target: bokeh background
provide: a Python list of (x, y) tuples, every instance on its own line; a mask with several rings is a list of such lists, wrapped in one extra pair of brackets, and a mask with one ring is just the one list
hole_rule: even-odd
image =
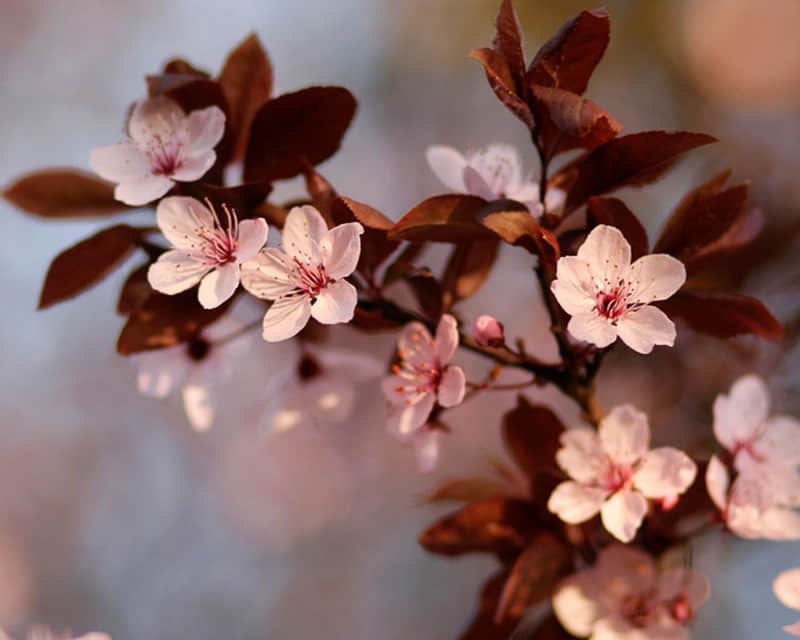
[[(117, 640), (149, 639), (364, 638), (436, 640), (455, 637), (471, 614), (481, 582), (494, 568), (491, 559), (475, 556), (450, 561), (423, 553), (415, 536), (447, 507), (422, 506), (420, 496), (443, 478), (488, 471), (487, 455), (503, 456), (496, 424), (514, 394), (496, 394), (453, 413), (454, 434), (445, 439), (440, 467), (431, 477), (417, 474), (412, 452), (384, 435), (384, 407), (375, 381), (365, 383), (351, 419), (338, 425), (308, 424), (270, 435), (258, 418), (270, 371), (284, 362), (286, 355), (258, 342), (238, 390), (228, 389), (216, 426), (207, 435), (191, 432), (177, 403), (150, 400), (135, 393), (133, 365), (113, 352), (122, 320), (112, 312), (124, 269), (78, 300), (36, 313), (38, 293), (49, 261), (57, 252), (101, 227), (103, 222), (50, 223), (27, 217), (2, 203), (0, 383), (0, 625), (19, 638), (33, 621), (75, 631), (104, 630)], [(0, 5), (0, 184), (36, 167), (66, 165), (88, 167), (88, 150), (119, 139), (126, 107), (144, 92), (143, 76), (176, 54), (216, 73), (229, 50), (254, 29), (270, 51), (280, 93), (314, 84), (344, 84), (361, 100), (358, 115), (340, 153), (321, 168), (340, 191), (398, 217), (418, 200), (443, 191), (425, 165), (422, 151), (432, 142), (464, 147), (495, 141), (517, 143), (532, 164), (523, 127), (497, 103), (469, 50), (491, 42), (496, 0), (327, 0), (204, 2), (188, 0), (1, 0)], [(800, 365), (796, 346), (799, 276), (797, 229), (800, 211), (800, 52), (795, 31), (800, 15), (798, 0), (611, 0), (612, 41), (587, 94), (613, 113), (629, 130), (685, 128), (716, 134), (723, 142), (689, 156), (659, 185), (623, 193), (653, 234), (685, 191), (730, 166), (737, 180), (752, 179), (753, 201), (766, 212), (768, 228), (755, 253), (761, 264), (741, 285), (764, 300), (789, 327), (787, 340), (774, 346), (746, 338), (725, 343), (679, 330), (678, 346), (647, 358), (617, 349), (600, 375), (601, 399), (606, 406), (627, 399), (650, 412), (656, 440), (691, 446), (709, 428), (712, 397), (745, 371), (760, 371), (769, 379), (776, 409), (800, 414)], [(771, 581), (781, 569), (800, 564), (800, 545), (743, 542), (715, 535), (697, 544), (693, 561), (713, 579), (712, 599), (700, 612), (695, 638), (781, 638), (780, 626), (797, 617), (772, 598)], [(504, 252), (498, 272), (463, 312), (467, 319), (489, 310), (545, 357), (553, 351), (525, 256)], [(568, 17), (595, 2), (517, 0), (530, 54)], [(393, 337), (364, 338), (344, 328), (333, 334), (338, 343), (389, 356)], [(547, 388), (530, 395), (555, 402), (565, 420), (577, 420), (574, 408)], [(300, 184), (282, 184), (277, 197), (299, 195)], [(476, 377), (486, 366), (461, 356)]]

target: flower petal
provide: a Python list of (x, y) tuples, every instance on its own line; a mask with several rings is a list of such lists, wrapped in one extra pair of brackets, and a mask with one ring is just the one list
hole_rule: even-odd
[(240, 278), (240, 268), (238, 264), (234, 262), (219, 266), (203, 277), (198, 290), (198, 299), (201, 305), (207, 309), (212, 309), (218, 307), (230, 298), (234, 293), (239, 284)]
[(705, 478), (707, 490), (712, 501), (721, 512), (725, 511), (728, 500), (728, 492), (730, 485), (730, 477), (728, 471), (720, 461), (717, 456), (712, 456), (707, 467)]
[(174, 101), (163, 95), (139, 101), (135, 104), (128, 123), (128, 132), (133, 141), (140, 147), (148, 147), (152, 145), (154, 140), (165, 141), (170, 141), (174, 140), (186, 116), (182, 108)]
[(672, 447), (660, 447), (647, 452), (635, 472), (633, 478), (634, 485), (646, 498), (661, 498), (684, 493), (694, 481), (697, 473), (697, 466), (686, 454)]
[(438, 461), (440, 448), (440, 439), (441, 431), (438, 429), (432, 429), (428, 425), (415, 432), (411, 440), (414, 449), (418, 467), (421, 473), (430, 473), (435, 467)]
[(262, 337), (269, 342), (277, 342), (293, 337), (306, 325), (311, 314), (311, 304), (309, 298), (305, 295), (281, 297), (273, 303), (264, 316), (262, 327)]
[(245, 262), (255, 257), (267, 241), (268, 235), (268, 226), (266, 221), (262, 218), (257, 218), (240, 221), (238, 227), (238, 234), (237, 247), (235, 256), (237, 261), (241, 263)]
[(211, 389), (204, 385), (192, 383), (184, 386), (182, 390), (182, 398), (185, 412), (188, 420), (193, 428), (197, 431), (201, 432), (206, 431), (212, 426), (216, 413)]
[(217, 106), (210, 106), (205, 108), (191, 111), (184, 120), (182, 132), (183, 138), (183, 152), (188, 156), (205, 156), (219, 143), (223, 136), (225, 128), (225, 113)]
[(328, 232), (328, 227), (323, 217), (313, 206), (306, 205), (298, 207), (293, 207), (287, 216), (283, 231), (283, 238), (282, 242), (283, 248), (287, 255), (303, 263), (318, 266), (321, 262), (319, 244)]
[(787, 633), (794, 636), (800, 636), (800, 621), (799, 621), (791, 625), (782, 626), (782, 630)]
[(329, 277), (337, 280), (349, 276), (356, 268), (360, 256), (361, 248), (360, 237), (364, 232), (363, 226), (357, 222), (338, 225), (325, 233), (320, 243), (320, 251), (322, 263), (325, 267)]
[(264, 299), (276, 299), (286, 295), (295, 290), (295, 286), (289, 276), (292, 266), (286, 255), (280, 250), (273, 248), (265, 248), (252, 259), (241, 265), (241, 278), (243, 287), (254, 296)]
[(597, 288), (603, 290), (610, 290), (617, 286), (622, 276), (627, 270), (630, 264), (631, 256), (630, 245), (621, 232), (615, 227), (607, 225), (598, 225), (589, 234), (584, 242), (578, 250), (577, 257), (587, 262), (592, 272)]
[(137, 180), (143, 177), (150, 175), (151, 171), (150, 163), (146, 155), (139, 150), (135, 145), (128, 143), (121, 143), (94, 149), (90, 152), (90, 164), (93, 170), (103, 179), (119, 183), (125, 181)]
[(547, 212), (552, 213), (560, 213), (566, 201), (566, 192), (561, 189), (553, 187), (548, 187), (545, 198), (545, 207)]
[(622, 490), (615, 494), (602, 505), (601, 512), (601, 517), (606, 530), (619, 540), (625, 543), (630, 542), (634, 537), (647, 511), (647, 501), (643, 495), (636, 491)]
[(590, 311), (573, 315), (567, 326), (567, 330), (575, 339), (588, 342), (600, 348), (606, 347), (613, 343), (617, 337), (618, 328), (594, 311)]
[[(755, 448), (761, 462), (767, 461), (796, 466), (800, 463), (800, 421), (790, 416), (774, 416), (765, 422), (762, 433), (755, 443)], [(745, 454), (746, 450), (740, 452)]]
[(153, 289), (161, 293), (172, 295), (182, 292), (196, 285), (211, 268), (207, 265), (194, 259), (182, 251), (172, 250), (161, 254), (157, 261), (148, 268), (148, 282)]
[(748, 442), (754, 438), (765, 421), (769, 410), (769, 396), (767, 388), (762, 379), (755, 375), (748, 375), (738, 379), (733, 385), (728, 395), (720, 394), (715, 400), (713, 407), (714, 422), (713, 428), (717, 440), (730, 451), (740, 442)]
[(596, 296), (592, 272), (587, 262), (575, 256), (566, 256), (559, 259), (557, 265), (557, 277), (551, 284), (551, 290), (558, 302), (566, 312), (572, 315), (587, 313), (594, 309), (596, 305)]
[(319, 293), (311, 307), (311, 315), (319, 322), (325, 324), (349, 323), (354, 315), (354, 310), (358, 302), (357, 291), (353, 285), (344, 280), (339, 280), (329, 285)]
[(631, 297), (631, 301), (646, 304), (654, 301), (667, 299), (677, 292), (686, 281), (686, 269), (681, 261), (667, 254), (654, 254), (642, 256), (631, 265), (623, 276), (628, 283), (628, 291)]
[(414, 363), (429, 362), (436, 357), (434, 352), (433, 339), (425, 326), (418, 322), (411, 322), (404, 326), (398, 341), (398, 356), (402, 359)]
[(440, 145), (434, 145), (427, 148), (425, 152), (425, 157), (430, 168), (439, 180), (450, 189), (456, 192), (462, 193), (466, 191), (463, 179), (463, 171), (467, 164), (465, 157), (455, 149), (451, 147)]
[(598, 431), (599, 439), (604, 450), (615, 464), (631, 466), (642, 458), (648, 453), (650, 432), (647, 415), (637, 410), (630, 404), (615, 406), (609, 414), (604, 417), (600, 423)]
[(490, 201), (498, 199), (500, 195), (494, 191), (481, 174), (474, 167), (466, 166), (463, 171), (463, 181), (465, 185), (467, 193), (478, 196)]
[(215, 222), (212, 212), (201, 202), (195, 198), (179, 196), (172, 196), (163, 199), (158, 205), (156, 211), (156, 221), (162, 233), (173, 246), (186, 252), (198, 251), (205, 242), (201, 235), (213, 231)]
[(216, 161), (216, 153), (213, 151), (209, 151), (201, 155), (196, 155), (182, 159), (178, 167), (169, 174), (172, 179), (183, 182), (192, 182), (200, 179), (209, 171)]
[(464, 372), (462, 368), (458, 366), (449, 366), (445, 370), (440, 382), (437, 395), (439, 404), (446, 408), (454, 407), (460, 404), (464, 397), (466, 386), (466, 381)]
[(120, 183), (115, 189), (114, 194), (114, 198), (128, 205), (137, 206), (147, 204), (159, 198), (167, 193), (172, 187), (174, 183), (170, 178), (164, 176), (152, 175), (148, 175), (139, 179)]
[(774, 594), (783, 605), (796, 610), (800, 610), (800, 568), (794, 568), (783, 572), (774, 579), (773, 586)]
[(417, 429), (423, 426), (427, 420), (433, 408), (435, 402), (435, 398), (432, 392), (421, 394), (418, 401), (412, 404), (397, 405), (391, 409), (387, 421), (387, 429), (389, 433), (401, 439), (405, 439)]
[(573, 575), (560, 583), (552, 598), (553, 611), (561, 624), (571, 635), (586, 639), (592, 634), (593, 628), (601, 612), (601, 606), (599, 601), (589, 596), (583, 588), (581, 575)]
[[(487, 186), (491, 195), (489, 199), (496, 199), (504, 196), (518, 188), (521, 181), (521, 162), (519, 154), (513, 146), (506, 144), (492, 144), (468, 154), (467, 161), (470, 168), (477, 172)], [(465, 182), (471, 193), (467, 179), (467, 172), (465, 171)]]
[(707, 600), (710, 594), (710, 585), (707, 578), (695, 571), (682, 567), (673, 567), (662, 571), (658, 580), (658, 598), (663, 601), (670, 601), (682, 595), (687, 599), (692, 609), (695, 610)]
[(515, 189), (507, 190), (505, 194), (507, 198), (520, 202), (527, 205), (537, 203), (539, 200), (539, 194), (540, 188), (537, 182), (527, 181), (519, 184)]
[(456, 319), (451, 314), (444, 314), (440, 319), (437, 328), (433, 349), (436, 357), (440, 365), (446, 365), (452, 360), (459, 345), (459, 336)]
[(653, 306), (645, 306), (629, 312), (619, 319), (617, 327), (620, 339), (633, 350), (642, 354), (649, 354), (655, 345), (673, 346), (676, 335), (675, 325), (664, 312)]
[(597, 478), (604, 464), (606, 457), (597, 434), (593, 429), (585, 428), (573, 428), (565, 431), (560, 438), (561, 447), (556, 454), (556, 460), (558, 464), (570, 477), (579, 482), (586, 484), (594, 482)]
[(596, 515), (601, 509), (607, 493), (600, 489), (585, 486), (577, 482), (567, 481), (559, 484), (550, 495), (547, 506), (548, 510), (555, 514), (563, 521), (573, 524), (582, 523)]

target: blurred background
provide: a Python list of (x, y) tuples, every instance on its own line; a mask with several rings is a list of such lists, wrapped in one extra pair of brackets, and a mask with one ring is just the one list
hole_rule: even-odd
[[(365, 638), (453, 639), (471, 616), (480, 584), (493, 570), (493, 560), (480, 556), (448, 560), (426, 555), (414, 540), (423, 527), (449, 507), (421, 505), (420, 496), (444, 478), (488, 472), (487, 455), (503, 456), (497, 427), (500, 414), (514, 402), (513, 394), (496, 394), (453, 412), (439, 467), (431, 477), (418, 474), (412, 453), (383, 433), (384, 407), (376, 381), (364, 382), (351, 418), (341, 424), (308, 424), (270, 435), (258, 417), (270, 370), (286, 362), (286, 354), (257, 341), (236, 390), (226, 390), (215, 427), (204, 435), (190, 431), (178, 402), (152, 400), (136, 394), (133, 364), (113, 352), (122, 321), (113, 311), (124, 269), (81, 298), (39, 313), (34, 308), (51, 257), (106, 222), (49, 223), (25, 216), (0, 201), (4, 231), (0, 256), (0, 288), (4, 293), (0, 347), (0, 625), (19, 638), (33, 621), (80, 633), (101, 629), (117, 640), (150, 639)], [(340, 191), (398, 217), (419, 200), (444, 191), (424, 164), (423, 149), (434, 142), (463, 148), (495, 141), (518, 144), (529, 168), (535, 159), (524, 129), (495, 99), (469, 49), (491, 43), (496, 0), (338, 0), (204, 2), (196, 1), (0, 0), (0, 184), (36, 167), (88, 165), (88, 150), (120, 139), (126, 107), (144, 92), (143, 77), (174, 55), (217, 73), (228, 51), (254, 29), (271, 54), (279, 93), (314, 84), (342, 84), (359, 98), (361, 108), (339, 154), (320, 168)], [(631, 130), (684, 128), (715, 134), (723, 142), (690, 155), (658, 185), (622, 194), (654, 234), (684, 192), (731, 166), (736, 181), (752, 180), (752, 199), (767, 215), (765, 238), (755, 249), (760, 266), (740, 286), (763, 299), (790, 329), (784, 343), (768, 345), (751, 338), (725, 342), (679, 330), (677, 348), (646, 357), (615, 349), (599, 379), (604, 406), (626, 400), (650, 412), (655, 441), (691, 446), (710, 424), (712, 399), (743, 372), (758, 371), (768, 377), (776, 410), (800, 415), (800, 365), (796, 343), (800, 281), (797, 233), (800, 209), (800, 52), (795, 31), (800, 19), (798, 0), (611, 0), (612, 38), (587, 93)], [(800, 564), (800, 544), (735, 541), (716, 535), (697, 544), (694, 562), (712, 578), (712, 599), (700, 612), (695, 638), (776, 638), (796, 616), (773, 599), (770, 582), (781, 569)], [(506, 250), (494, 277), (464, 308), (465, 319), (490, 311), (506, 322), (507, 334), (526, 337), (533, 352), (554, 355), (526, 255)], [(597, 3), (568, 0), (516, 0), (530, 54), (570, 16)], [(388, 358), (394, 336), (366, 337), (338, 328), (335, 341)], [(555, 403), (564, 420), (577, 421), (576, 409), (546, 388), (529, 395)], [(277, 199), (299, 195), (302, 186), (295, 182), (280, 186)], [(475, 378), (485, 372), (486, 364), (460, 356)]]

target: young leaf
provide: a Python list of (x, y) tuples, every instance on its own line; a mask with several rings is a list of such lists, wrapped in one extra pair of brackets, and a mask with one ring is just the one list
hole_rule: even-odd
[(452, 251), (442, 278), (442, 286), (445, 297), (447, 309), (455, 303), (471, 296), (479, 290), (490, 274), (498, 254), (500, 243), (500, 238), (491, 238), (487, 240), (467, 242), (457, 245)]
[[(593, 197), (587, 201), (587, 223), (592, 227), (603, 224), (618, 228), (622, 233), (631, 246), (631, 257), (633, 261), (648, 253), (649, 244), (646, 230), (633, 212), (628, 208), (624, 202), (616, 198)], [(655, 254), (661, 252), (654, 249)]]
[(469, 56), (483, 63), (488, 82), (498, 99), (532, 131), (535, 127), (534, 118), (529, 106), (517, 90), (513, 76), (506, 60), (494, 49), (487, 48), (473, 49)]
[(271, 181), (290, 178), (301, 173), (307, 163), (318, 165), (337, 151), (355, 113), (357, 104), (355, 99), (349, 91), (341, 87), (328, 86), (324, 87), (312, 87), (274, 98), (262, 106), (254, 116), (244, 162), (244, 180), (265, 179)]
[(120, 292), (117, 305), (117, 312), (124, 316), (129, 314), (153, 293), (153, 289), (150, 286), (147, 278), (147, 274), (150, 264), (146, 263), (133, 270), (128, 276)]
[(477, 476), (452, 480), (441, 485), (426, 495), (423, 500), (430, 503), (449, 501), (455, 501), (468, 503), (475, 502), (498, 496), (507, 495), (511, 490), (509, 485), (496, 479)]
[(271, 184), (265, 181), (256, 181), (230, 187), (225, 187), (203, 182), (186, 183), (182, 186), (186, 194), (200, 200), (209, 200), (216, 209), (221, 212), (222, 204), (236, 211), (238, 219), (256, 217), (255, 212), (272, 190)]
[(101, 217), (113, 213), (130, 209), (127, 205), (114, 199), (114, 185), (101, 180), (89, 173), (74, 169), (46, 169), (26, 174), (4, 189), (3, 196), (7, 201), (26, 212), (39, 217), (54, 218)]
[(485, 228), (490, 230), (506, 242), (514, 246), (522, 246), (530, 252), (555, 263), (560, 254), (558, 242), (552, 233), (542, 228), (524, 205), (511, 200), (498, 200), (487, 205), (478, 212), (477, 217), (480, 222)]
[(459, 242), (490, 238), (492, 234), (477, 221), (476, 215), (486, 204), (485, 200), (477, 196), (456, 194), (451, 194), (428, 198), (413, 208), (398, 221), (389, 232), (389, 238), (396, 240), (447, 242)]
[(175, 58), (170, 60), (163, 66), (163, 74), (178, 74), (191, 75), (203, 78), (209, 78), (210, 74), (203, 70), (197, 68), (187, 61), (180, 58)]
[(430, 272), (417, 269), (412, 273), (405, 275), (404, 279), (410, 287), (417, 301), (420, 311), (433, 320), (439, 319), (443, 311), (443, 293), (441, 285), (435, 277)]
[(458, 640), (497, 640), (511, 638), (518, 622), (511, 620), (506, 620), (500, 624), (495, 623), (495, 615), (500, 597), (508, 574), (506, 570), (501, 570), (486, 581), (481, 591), (478, 608), (467, 629), (459, 636)]
[(522, 35), (519, 23), (511, 0), (503, 0), (495, 20), (496, 33), (493, 43), (494, 50), (505, 60), (518, 95), (522, 95), (525, 73), (525, 59)]
[(140, 229), (121, 224), (103, 230), (60, 253), (52, 262), (48, 270), (40, 297), (38, 309), (43, 309), (78, 295), (101, 281), (126, 259), (136, 246), (142, 232)]
[(503, 416), (502, 430), (503, 440), (515, 463), (531, 479), (540, 472), (559, 473), (555, 460), (555, 454), (559, 447), (559, 440), (565, 428), (559, 418), (548, 408), (542, 405), (531, 404), (523, 395), (517, 397), (517, 406)]

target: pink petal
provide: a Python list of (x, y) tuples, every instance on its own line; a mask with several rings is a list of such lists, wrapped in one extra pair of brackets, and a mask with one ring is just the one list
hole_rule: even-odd
[(619, 320), (617, 325), (619, 338), (633, 350), (642, 354), (649, 354), (655, 345), (673, 346), (676, 335), (675, 325), (664, 312), (654, 306), (645, 306), (627, 313)]
[[(497, 199), (517, 189), (521, 181), (521, 162), (518, 152), (513, 146), (505, 144), (492, 144), (469, 154), (467, 158), (467, 162), (470, 168), (477, 172), (487, 186), (491, 195), (488, 199)], [(465, 182), (471, 193), (466, 170), (465, 172)], [(476, 195), (483, 195), (477, 192)]]
[(767, 418), (769, 407), (769, 395), (765, 383), (757, 375), (748, 375), (738, 379), (731, 388), (729, 395), (718, 394), (713, 406), (714, 423), (713, 427), (715, 435), (720, 443), (728, 449), (733, 449), (737, 442), (745, 442), (754, 438)]
[(421, 395), (416, 403), (410, 404), (399, 405), (392, 408), (387, 419), (387, 429), (390, 434), (402, 439), (406, 438), (417, 429), (424, 425), (428, 418), (433, 408), (435, 401), (434, 393), (429, 392)]
[(430, 334), (425, 326), (418, 322), (411, 322), (404, 326), (398, 341), (398, 351), (401, 358), (413, 362), (426, 362), (430, 363), (435, 357), (434, 348), (432, 344), (433, 340)]
[(775, 416), (766, 421), (761, 436), (757, 439), (755, 448), (762, 461), (767, 460), (781, 464), (796, 466), (800, 463), (800, 421), (790, 416)]
[(694, 481), (697, 473), (697, 468), (694, 462), (683, 452), (671, 447), (660, 447), (647, 452), (637, 468), (633, 478), (634, 486), (647, 498), (659, 499), (665, 497), (684, 493)]
[(427, 147), (425, 154), (428, 165), (439, 180), (446, 186), (453, 191), (463, 194), (466, 190), (463, 179), (463, 171), (466, 166), (466, 160), (462, 154), (452, 147), (438, 145)]
[(648, 453), (650, 433), (647, 415), (637, 410), (631, 404), (624, 404), (613, 408), (610, 413), (603, 418), (598, 429), (598, 434), (602, 447), (612, 461), (619, 465), (633, 465)]
[(789, 509), (775, 508), (771, 508), (760, 513), (758, 517), (758, 525), (761, 531), (761, 537), (773, 540), (796, 540), (800, 539), (800, 515), (795, 511)]
[(565, 191), (550, 186), (547, 190), (545, 198), (545, 207), (548, 213), (558, 213), (562, 210), (566, 200), (566, 195)]
[(727, 496), (730, 484), (730, 477), (725, 467), (716, 456), (712, 456), (707, 467), (705, 479), (708, 493), (716, 507), (721, 511), (725, 511), (728, 500)]
[(397, 375), (393, 375), (381, 379), (381, 385), (382, 391), (389, 402), (396, 405), (404, 405), (407, 401), (407, 395), (405, 391), (408, 380)]
[(339, 280), (327, 286), (319, 293), (311, 307), (311, 316), (322, 324), (329, 324), (346, 323), (352, 320), (358, 300), (356, 287), (344, 280)]
[(305, 264), (319, 265), (321, 261), (319, 244), (328, 231), (328, 227), (320, 213), (312, 206), (306, 205), (299, 207), (295, 207), (290, 210), (283, 229), (283, 239), (282, 243), (284, 251), (292, 258), (296, 259)]
[(558, 302), (565, 311), (571, 315), (584, 314), (592, 311), (596, 305), (596, 295), (593, 276), (587, 262), (575, 256), (566, 256), (559, 259), (557, 265), (557, 277), (551, 284), (551, 290)]
[(268, 226), (266, 222), (263, 218), (243, 220), (239, 223), (236, 256), (237, 261), (242, 263), (254, 258), (267, 241), (268, 235)]
[(311, 304), (309, 299), (305, 294), (277, 299), (266, 313), (263, 320), (263, 339), (269, 342), (277, 342), (293, 337), (306, 325), (311, 314)]
[(296, 288), (289, 276), (292, 266), (285, 253), (275, 248), (265, 248), (252, 259), (244, 263), (241, 268), (241, 278), (243, 287), (254, 296), (264, 299), (275, 299), (285, 296), (295, 290)]
[(465, 392), (466, 384), (465, 375), (461, 367), (455, 366), (449, 366), (445, 370), (439, 385), (437, 396), (439, 404), (447, 408), (456, 406), (462, 402)]
[(326, 232), (320, 243), (320, 252), (322, 261), (330, 278), (339, 279), (349, 276), (356, 268), (360, 255), (361, 248), (360, 237), (365, 231), (360, 223), (354, 222), (338, 225)]
[(796, 636), (800, 636), (800, 621), (799, 621), (791, 625), (782, 626), (782, 630), (791, 635)]
[(575, 339), (591, 343), (600, 348), (606, 347), (613, 343), (617, 337), (617, 327), (594, 311), (576, 314), (572, 317), (567, 326), (567, 330)]
[(151, 287), (157, 291), (169, 295), (173, 295), (189, 289), (198, 283), (211, 267), (194, 259), (183, 252), (178, 250), (172, 250), (162, 254), (157, 261), (148, 268), (148, 281)]
[(577, 257), (587, 262), (592, 272), (598, 287), (605, 290), (615, 287), (630, 265), (631, 253), (630, 245), (623, 235), (617, 228), (606, 225), (598, 225), (589, 234), (577, 253)]
[(240, 269), (238, 263), (227, 263), (216, 268), (202, 278), (198, 292), (198, 299), (202, 307), (208, 309), (212, 309), (218, 307), (230, 298), (234, 293), (239, 284), (240, 278)]
[(558, 484), (550, 496), (547, 506), (548, 510), (555, 514), (566, 523), (576, 524), (584, 522), (593, 517), (601, 510), (606, 494), (603, 490), (585, 486), (577, 482), (568, 481)]
[(151, 171), (150, 163), (146, 155), (139, 150), (136, 146), (129, 143), (121, 143), (94, 149), (90, 152), (90, 164), (93, 170), (102, 178), (113, 182), (134, 181), (149, 175)]
[(571, 635), (587, 639), (591, 634), (602, 609), (599, 601), (591, 597), (591, 588), (584, 588), (585, 574), (574, 575), (561, 582), (552, 598), (553, 611), (561, 624)]
[(654, 301), (667, 299), (677, 292), (686, 281), (686, 269), (681, 261), (667, 254), (654, 254), (642, 256), (634, 262), (623, 276), (629, 284), (629, 291), (632, 301), (647, 304)]
[(218, 106), (210, 106), (205, 108), (191, 111), (184, 121), (183, 134), (183, 152), (188, 156), (205, 156), (219, 143), (223, 136), (225, 128), (225, 114)]
[(459, 335), (457, 326), (457, 322), (453, 316), (449, 314), (444, 314), (440, 319), (437, 328), (434, 344), (434, 353), (439, 363), (443, 365), (447, 364), (453, 359), (459, 343)]
[(473, 167), (468, 166), (463, 169), (463, 181), (465, 185), (467, 193), (478, 196), (490, 201), (498, 199), (500, 194), (496, 193), (485, 180), (483, 176)]
[(556, 454), (556, 460), (559, 466), (573, 479), (585, 484), (593, 483), (597, 478), (606, 461), (606, 457), (596, 432), (592, 429), (584, 428), (576, 428), (565, 431), (560, 438), (561, 447)]
[(429, 473), (434, 470), (439, 458), (440, 446), (440, 439), (441, 431), (438, 429), (432, 429), (428, 426), (418, 430), (412, 437), (411, 441), (414, 448), (418, 467), (421, 473)]
[(710, 595), (710, 584), (706, 577), (690, 569), (679, 567), (677, 568), (670, 568), (662, 571), (658, 581), (659, 597), (664, 600), (671, 600), (681, 595), (685, 596), (694, 611), (705, 602)]
[(180, 165), (169, 175), (173, 180), (184, 182), (192, 182), (200, 179), (209, 171), (216, 161), (216, 153), (212, 150), (201, 155), (197, 155), (182, 159)]
[(780, 602), (785, 606), (796, 610), (800, 610), (800, 568), (795, 568), (784, 571), (776, 577), (773, 583), (773, 592)]
[(135, 105), (128, 123), (128, 131), (130, 136), (137, 145), (146, 147), (152, 144), (153, 138), (159, 138), (164, 141), (172, 141), (178, 133), (179, 128), (185, 119), (185, 112), (176, 102), (164, 96), (159, 96), (139, 101)]
[(515, 200), (518, 202), (528, 205), (528, 203), (534, 204), (539, 202), (539, 193), (540, 189), (538, 183), (529, 181), (521, 184), (516, 188), (512, 190), (507, 190), (505, 194), (507, 198)]
[(601, 517), (606, 530), (619, 540), (625, 543), (630, 542), (634, 537), (647, 511), (647, 501), (643, 495), (635, 491), (622, 490), (618, 492), (603, 504), (601, 511)]
[(214, 218), (212, 212), (200, 201), (190, 197), (172, 196), (163, 199), (158, 205), (156, 211), (157, 224), (168, 241), (176, 248), (186, 252), (198, 251), (205, 241), (200, 235), (209, 232), (214, 229)]
[(170, 178), (163, 176), (149, 175), (137, 180), (123, 182), (117, 185), (114, 192), (114, 198), (128, 205), (137, 206), (147, 204), (159, 198), (167, 193), (172, 187), (174, 183)]
[(212, 426), (215, 415), (215, 408), (211, 389), (205, 386), (197, 384), (187, 384), (182, 390), (182, 396), (184, 408), (188, 421), (195, 430), (201, 432), (206, 431)]

